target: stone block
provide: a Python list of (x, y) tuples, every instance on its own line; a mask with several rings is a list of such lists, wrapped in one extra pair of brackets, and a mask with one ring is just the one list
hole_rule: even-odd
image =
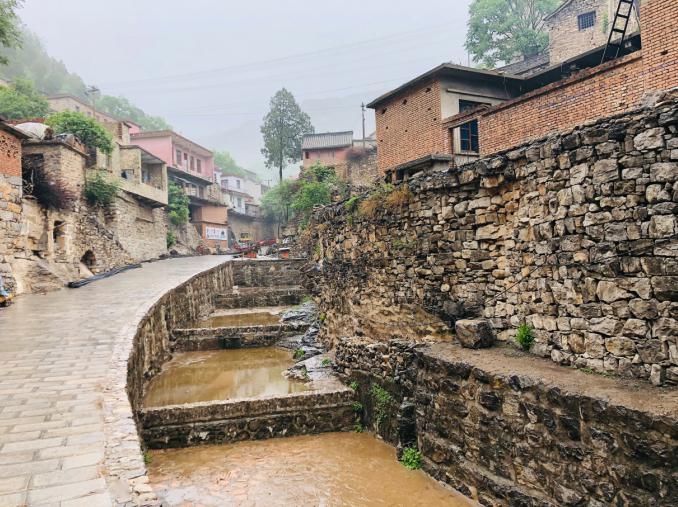
[(456, 335), (462, 346), (466, 348), (471, 348), (475, 349), (491, 347), (494, 343), (495, 339), (495, 335), (489, 321), (480, 319), (466, 319), (455, 322), (455, 329)]

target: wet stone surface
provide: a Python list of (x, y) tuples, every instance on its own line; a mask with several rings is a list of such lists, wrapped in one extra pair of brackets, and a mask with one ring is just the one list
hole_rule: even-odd
[(264, 348), (240, 349), (199, 352), (190, 352), (179, 355), (167, 364), (161, 373), (151, 381), (143, 404), (148, 407), (155, 407), (200, 402), (289, 394), (308, 390), (306, 383), (287, 379), (282, 373), (294, 363), (290, 351), (274, 347)]
[(461, 507), (475, 505), (459, 494), (435, 481), (422, 472), (408, 470), (396, 461), (394, 449), (368, 434), (344, 433), (330, 433), (322, 435), (285, 438), (229, 445), (158, 451), (152, 451), (149, 472), (152, 485), (165, 505), (242, 506), (391, 506)]

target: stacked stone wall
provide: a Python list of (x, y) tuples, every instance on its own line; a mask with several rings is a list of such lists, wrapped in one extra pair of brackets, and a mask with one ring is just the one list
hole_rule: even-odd
[(411, 179), (395, 190), (409, 196), (405, 205), (384, 204), (371, 218), (343, 203), (319, 210), (306, 238), (307, 254), (317, 262), (316, 290), (327, 319), (326, 343), (331, 346), (339, 336), (365, 335), (377, 339), (418, 337), (439, 319), (449, 322), (474, 315), (489, 319), (501, 340), (512, 341), (519, 324), (528, 323), (535, 329), (536, 341), (533, 351), (560, 364), (652, 380), (655, 384), (678, 383), (678, 228), (678, 101), (674, 99), (660, 106), (607, 119), (500, 154), (457, 169)]
[(22, 225), (21, 219), (22, 205), (22, 185), (21, 176), (5, 174), (0, 171), (0, 275), (6, 288), (13, 293), (16, 289), (16, 281), (12, 271), (10, 262), (19, 248)]

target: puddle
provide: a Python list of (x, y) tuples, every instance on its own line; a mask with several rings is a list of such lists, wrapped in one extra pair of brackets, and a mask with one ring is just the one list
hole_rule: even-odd
[(231, 314), (214, 316), (199, 322), (196, 327), (201, 328), (213, 328), (239, 326), (270, 325), (280, 324), (281, 315), (268, 312), (257, 312), (251, 313)]
[(148, 467), (151, 484), (163, 503), (168, 506), (190, 505), (213, 506), (326, 506), (338, 507), (359, 506), (363, 507), (390, 506), (438, 506), (457, 507), (477, 505), (456, 492), (438, 483), (421, 471), (410, 471), (395, 461), (395, 449), (367, 434), (345, 433), (328, 434), (245, 442), (229, 445), (176, 449), (151, 452), (152, 460)]
[(222, 400), (271, 395), (281, 395), (308, 390), (307, 384), (285, 378), (281, 373), (294, 364), (291, 352), (275, 347), (241, 349), (182, 353), (166, 364), (162, 372), (151, 381), (144, 402), (145, 407), (154, 407), (198, 402)]

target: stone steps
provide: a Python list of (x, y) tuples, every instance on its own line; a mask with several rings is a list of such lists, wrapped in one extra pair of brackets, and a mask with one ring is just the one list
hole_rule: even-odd
[(355, 422), (353, 404), (355, 393), (335, 380), (326, 380), (319, 389), (287, 395), (196, 403), (144, 409), (138, 411), (142, 437), (146, 445), (152, 449), (184, 447), (205, 444), (220, 444), (241, 441), (352, 430)]
[(242, 287), (234, 288), (232, 292), (217, 295), (215, 299), (215, 308), (220, 309), (251, 308), (277, 306), (291, 306), (300, 304), (306, 295), (306, 290), (299, 286), (280, 286), (278, 287)]
[(173, 352), (181, 352), (215, 350), (235, 348), (269, 347), (282, 338), (303, 334), (309, 328), (309, 324), (291, 321), (278, 324), (266, 325), (234, 326), (224, 327), (177, 329), (173, 330), (171, 346)]

